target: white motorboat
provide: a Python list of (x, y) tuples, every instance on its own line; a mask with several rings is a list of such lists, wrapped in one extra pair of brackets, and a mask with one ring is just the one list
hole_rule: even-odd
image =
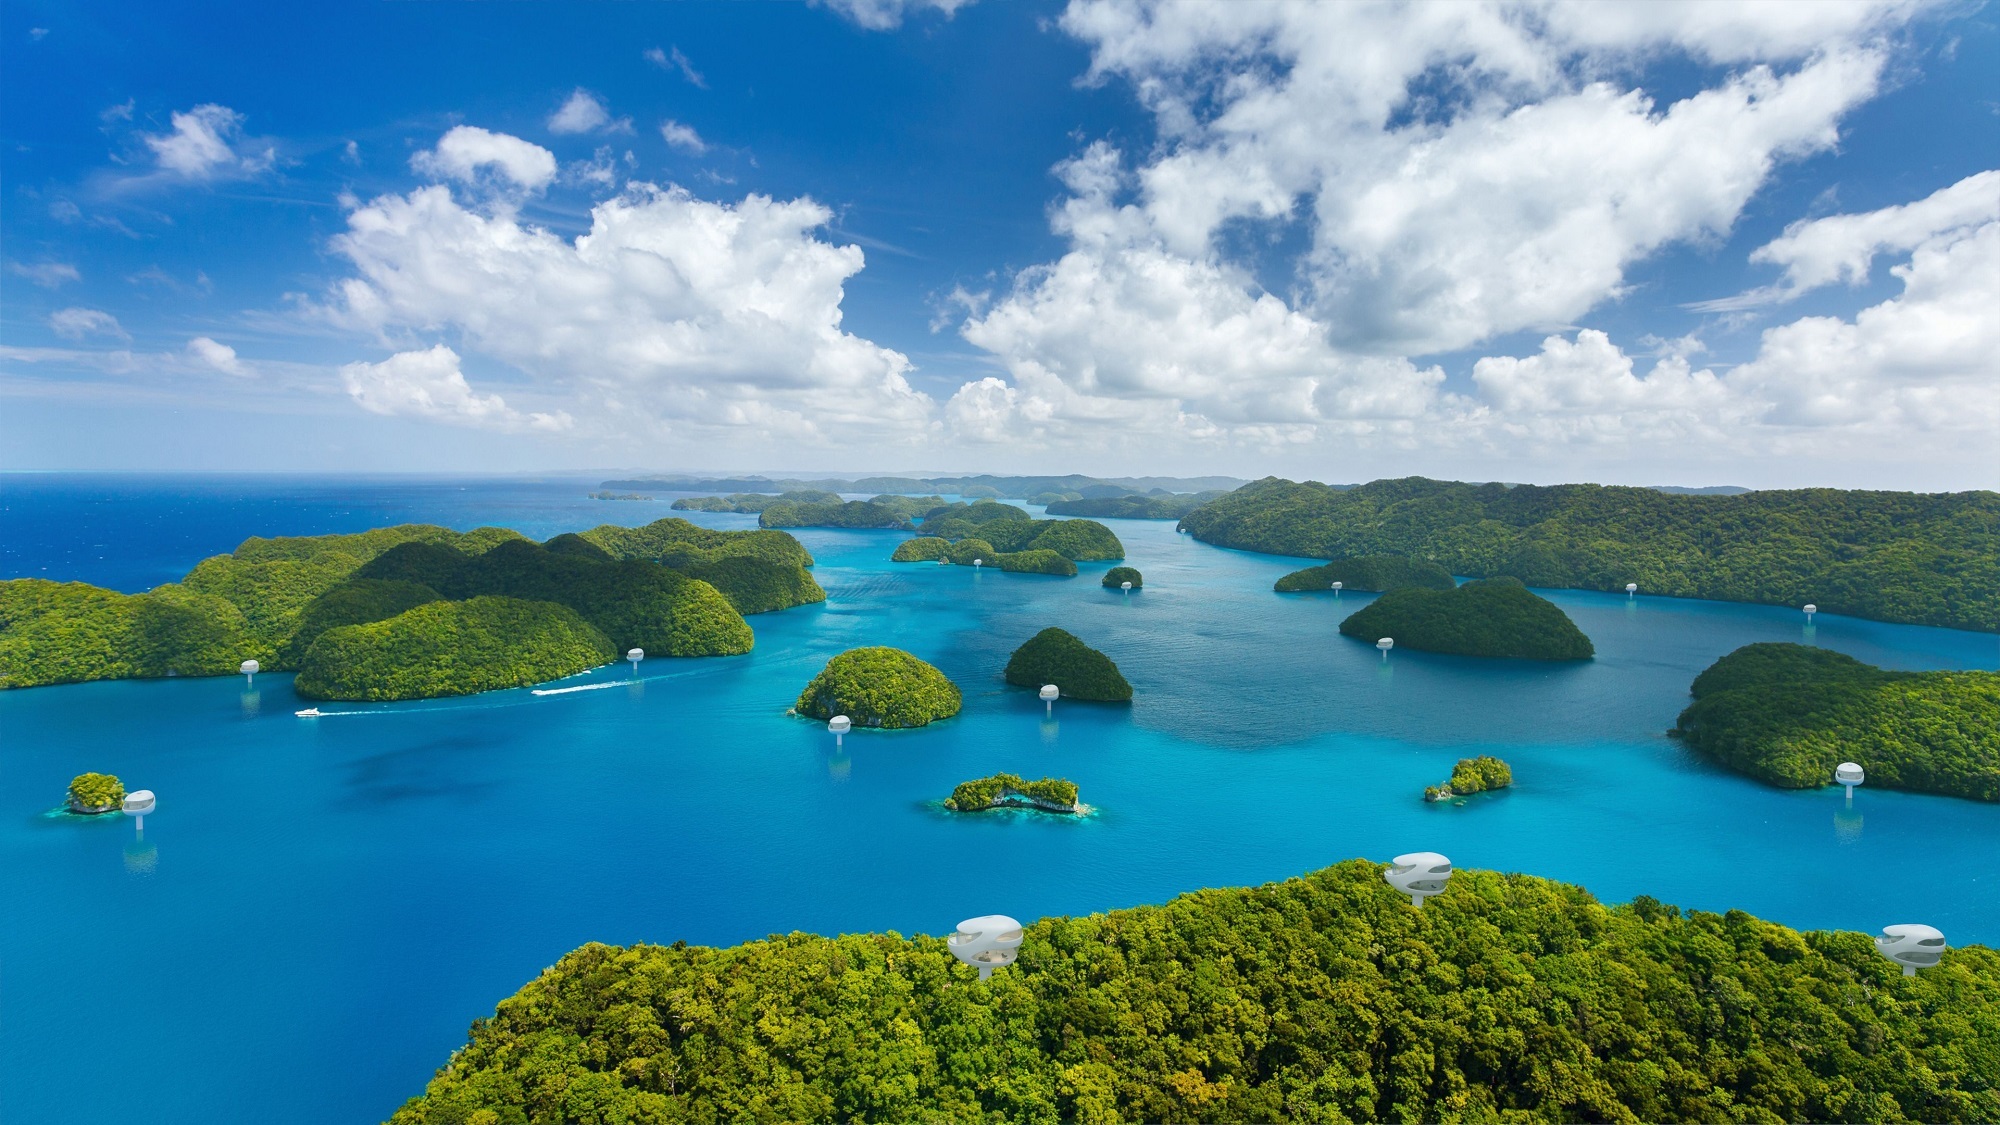
[(317, 707), (311, 707), (294, 712), (296, 716), (304, 718), (320, 717), (322, 713)]

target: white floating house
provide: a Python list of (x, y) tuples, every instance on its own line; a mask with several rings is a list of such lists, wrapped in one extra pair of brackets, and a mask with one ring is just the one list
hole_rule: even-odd
[(1452, 871), (1450, 860), (1442, 854), (1432, 852), (1419, 852), (1396, 856), (1383, 875), (1384, 880), (1400, 892), (1410, 896), (1414, 905), (1421, 908), (1424, 898), (1441, 894)]
[(828, 723), (828, 730), (836, 736), (836, 747), (841, 746), (845, 736), (852, 728), (851, 718), (843, 714), (833, 716)]
[(156, 806), (156, 796), (151, 790), (139, 790), (128, 793), (124, 798), (121, 805), (122, 812), (135, 818), (137, 830), (143, 831), (144, 817), (154, 811)]
[(637, 666), (645, 657), (645, 652), (643, 648), (635, 647), (628, 650), (626, 658), (633, 667), (634, 674), (637, 670)]
[(1039, 698), (1045, 702), (1047, 716), (1052, 717), (1053, 702), (1060, 698), (1060, 691), (1058, 686), (1053, 684), (1045, 684), (1039, 690)]
[(972, 561), (975, 568), (979, 568), (983, 566), (983, 558), (976, 558)]
[(1808, 603), (1802, 607), (1809, 625), (1813, 623), (1813, 618), (1817, 610), (1816, 604)]
[(1919, 968), (1935, 967), (1948, 946), (1943, 935), (1937, 928), (1921, 924), (1897, 924), (1883, 927), (1882, 936), (1874, 938), (1874, 944), (1881, 954), (1902, 967), (1904, 976), (1915, 976)]
[(1383, 661), (1386, 663), (1390, 652), (1394, 646), (1394, 642), (1393, 638), (1383, 637), (1376, 642), (1376, 646), (1381, 653)]
[(1133, 585), (1129, 580), (1121, 581), (1121, 589), (1128, 597)]
[(260, 663), (255, 658), (242, 661), (238, 669), (246, 678), (246, 683), (254, 683), (254, 677), (261, 669)]
[(1834, 773), (1834, 781), (1845, 788), (1847, 799), (1851, 801), (1855, 787), (1865, 783), (1865, 773), (1862, 766), (1853, 762), (1843, 762), (1838, 765)]
[(960, 922), (957, 931), (947, 937), (948, 948), (956, 958), (978, 970), (980, 981), (989, 979), (994, 969), (1012, 964), (1016, 961), (1018, 948), (1023, 942), (1023, 926), (1013, 918), (1002, 915), (990, 915), (968, 919)]
[(1624, 588), (1628, 595), (1628, 599), (1635, 597), (1638, 587), (1636, 583), (1627, 583)]
[(1331, 589), (1337, 599), (1344, 586), (1343, 581), (1335, 581), (1331, 583)]

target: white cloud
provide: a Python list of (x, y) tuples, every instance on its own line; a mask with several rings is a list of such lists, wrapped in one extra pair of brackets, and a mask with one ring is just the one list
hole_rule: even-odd
[(191, 338), (187, 345), (188, 356), (197, 362), (222, 373), (242, 377), (252, 376), (256, 373), (242, 362), (233, 348), (206, 336)]
[(831, 214), (812, 200), (778, 201), (754, 194), (733, 205), (699, 200), (684, 190), (638, 184), (593, 208), (590, 231), (572, 240), (521, 223), (505, 211), (485, 214), (466, 208), (441, 185), (378, 198), (354, 210), (331, 248), (356, 269), (320, 311), (333, 321), (396, 346), (452, 331), (461, 349), (508, 364), (597, 426), (653, 434), (698, 429), (816, 441), (837, 437), (915, 441), (929, 432), (935, 404), (908, 384), (906, 357), (841, 330), (843, 285), (865, 262), (859, 247), (830, 245), (813, 236)]
[(66, 283), (81, 281), (80, 271), (73, 264), (50, 261), (31, 264), (9, 261), (6, 266), (9, 272), (27, 279), (41, 288), (55, 289)]
[(694, 68), (690, 59), (676, 46), (669, 52), (658, 47), (650, 48), (643, 53), (647, 61), (664, 70), (677, 70), (685, 80), (698, 88), (707, 89), (708, 84), (704, 76)]
[[(171, 114), (172, 131), (164, 134), (141, 134), (141, 140), (152, 152), (161, 172), (189, 181), (209, 181), (245, 177), (265, 171), (275, 162), (275, 148), (243, 137), (244, 116), (228, 107), (211, 103)], [(132, 112), (129, 103), (122, 108), (126, 117)]]
[(975, 0), (811, 0), (826, 7), (859, 26), (869, 30), (892, 30), (899, 27), (906, 17), (921, 11), (934, 10), (942, 13), (949, 20), (959, 9), (969, 6)]
[(673, 120), (665, 120), (659, 128), (663, 138), (670, 146), (698, 154), (706, 152), (709, 146), (692, 127)]
[(1530, 442), (1629, 441), (1716, 441), (1724, 438), (1724, 425), (1745, 422), (1755, 408), (1732, 399), (1729, 389), (1711, 369), (1694, 370), (1683, 355), (1669, 355), (1659, 360), (1647, 376), (1636, 375), (1633, 361), (1602, 332), (1584, 328), (1573, 339), (1555, 335), (1544, 340), (1539, 354), (1525, 358), (1487, 357), (1476, 361), (1471, 375), (1489, 412), (1475, 419)]
[(346, 163), (353, 165), (359, 165), (361, 160), (358, 142), (350, 139), (345, 142), (342, 150), (341, 159)]
[(1860, 214), (1846, 214), (1796, 222), (1787, 227), (1782, 236), (1752, 252), (1751, 261), (1779, 265), (1785, 270), (1777, 291), (1786, 299), (1816, 287), (1838, 283), (1858, 285), (1868, 280), (1874, 258), (1885, 253), (1907, 253), (1941, 235), (1949, 235), (2000, 220), (2000, 169), (1971, 175), (1919, 201)]
[(130, 338), (114, 316), (102, 310), (80, 307), (69, 307), (55, 311), (48, 316), (47, 322), (51, 330), (65, 339), (81, 340), (89, 336), (103, 336), (121, 339)]
[(523, 414), (509, 407), (500, 395), (479, 395), (472, 389), (460, 369), (460, 356), (442, 343), (425, 350), (400, 352), (378, 363), (354, 362), (339, 369), (347, 391), (362, 408), (376, 414), (415, 416), (448, 423), (489, 429), (558, 431), (570, 428), (573, 420), (563, 412)]
[(547, 126), (551, 132), (558, 134), (579, 134), (602, 131), (609, 132), (631, 132), (630, 118), (613, 118), (602, 101), (584, 88), (577, 87), (563, 104), (547, 121)]
[(555, 157), (549, 150), (511, 135), (491, 132), (480, 127), (460, 125), (449, 130), (433, 149), (420, 152), (411, 159), (412, 168), (422, 174), (469, 184), (482, 183), (482, 173), (489, 170), (517, 188), (531, 192), (541, 191), (555, 178), (557, 167)]

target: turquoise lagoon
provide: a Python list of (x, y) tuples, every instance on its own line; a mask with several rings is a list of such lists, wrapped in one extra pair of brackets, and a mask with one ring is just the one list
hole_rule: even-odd
[[(379, 1120), (419, 1089), (479, 1015), (584, 941), (732, 943), (786, 930), (944, 932), (964, 916), (1002, 911), (1024, 919), (1157, 902), (1200, 886), (1257, 884), (1356, 856), (1438, 849), (1460, 864), (1574, 880), (1608, 901), (1645, 894), (1693, 908), (1747, 910), (1794, 926), (1863, 929), (1914, 919), (1939, 925), (1956, 944), (2000, 940), (2000, 806), (1874, 790), (1782, 792), (1710, 768), (1664, 737), (1696, 672), (1748, 641), (1806, 639), (1891, 668), (2000, 668), (2000, 637), (1821, 616), (1810, 635), (1795, 609), (1550, 591), (1597, 644), (1598, 659), (1566, 668), (1376, 651), (1335, 631), (1366, 596), (1274, 595), (1270, 583), (1299, 562), (1208, 547), (1159, 522), (1113, 521), (1147, 587), (1129, 596), (1097, 585), (1098, 564), (1073, 581), (886, 561), (899, 534), (804, 530), (828, 603), (752, 619), (758, 645), (749, 657), (622, 664), (552, 686), (618, 685), (538, 697), (525, 690), (397, 706), (333, 705), (306, 721), (286, 676), (93, 684), (0, 693), (0, 1114), (17, 1121), (348, 1122)], [(15, 482), (6, 492), (7, 573), (76, 577), (141, 589), (252, 533), (352, 530), (406, 520), (510, 524), (535, 535), (659, 517), (665, 505), (584, 500), (593, 482), (97, 483), (103, 508), (79, 510), (73, 484)], [(833, 653), (860, 644), (895, 644), (936, 663), (966, 689), (962, 716), (920, 732), (855, 732), (839, 751), (823, 727), (784, 714), (801, 686)], [(1047, 624), (1060, 624), (1116, 657), (1138, 694), (1130, 708), (1058, 703), (1054, 713), (999, 678), (1010, 649)], [(1001, 770), (1072, 778), (1097, 814), (1081, 820), (1015, 812), (954, 816), (937, 807), (956, 782)], [(50, 816), (69, 776), (105, 769), (160, 795), (141, 842), (129, 819)], [(1497, 753), (1514, 765), (1516, 788), (1457, 807), (1425, 806), (1420, 792), (1469, 753)], [(753, 526), (748, 516), (696, 516), (711, 527)], [(177, 516), (133, 521), (171, 502)]]

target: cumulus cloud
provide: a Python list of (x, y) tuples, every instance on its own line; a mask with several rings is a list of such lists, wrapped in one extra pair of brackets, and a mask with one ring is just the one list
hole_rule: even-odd
[(247, 177), (268, 170), (276, 160), (275, 148), (242, 135), (245, 116), (227, 107), (211, 103), (171, 114), (172, 130), (163, 134), (141, 134), (141, 141), (150, 149), (161, 172), (180, 179), (202, 182)]
[(908, 358), (841, 330), (843, 283), (865, 264), (859, 247), (832, 245), (813, 236), (832, 214), (811, 199), (780, 201), (753, 194), (734, 204), (704, 201), (681, 189), (638, 184), (593, 208), (589, 231), (571, 240), (523, 223), (502, 209), (487, 214), (463, 204), (443, 185), (378, 198), (354, 209), (331, 248), (355, 269), (318, 310), (326, 318), (395, 346), (452, 331), (461, 349), (508, 364), (600, 426), (655, 432), (709, 429), (812, 441), (833, 434), (911, 442), (928, 434), (935, 404), (907, 383)]
[(1733, 397), (1712, 369), (1693, 370), (1684, 355), (1669, 355), (1659, 360), (1645, 377), (1636, 374), (1634, 361), (1599, 330), (1583, 329), (1572, 339), (1558, 335), (1544, 339), (1539, 354), (1528, 357), (1485, 357), (1474, 363), (1472, 378), (1488, 411), (1475, 420), (1535, 441), (1718, 440), (1725, 425), (1745, 422), (1753, 409)]
[(547, 121), (547, 126), (551, 132), (558, 134), (579, 134), (603, 131), (608, 132), (631, 131), (630, 118), (613, 118), (604, 104), (598, 97), (583, 88), (577, 87), (563, 104)]
[(941, 12), (948, 20), (961, 8), (969, 6), (975, 0), (813, 0), (865, 29), (883, 31), (897, 29), (906, 17), (927, 10)]
[(186, 349), (189, 357), (199, 364), (223, 373), (240, 377), (247, 377), (255, 374), (248, 365), (242, 362), (233, 348), (206, 336), (197, 336), (189, 340)]
[(46, 261), (32, 264), (9, 261), (6, 266), (9, 272), (27, 279), (41, 288), (55, 289), (66, 283), (81, 281), (80, 271), (73, 264), (51, 261)]
[(48, 316), (47, 322), (51, 330), (61, 337), (72, 340), (80, 340), (92, 336), (102, 336), (128, 340), (128, 335), (113, 315), (102, 310), (82, 307), (69, 307), (55, 311)]
[(413, 169), (423, 174), (468, 184), (480, 184), (489, 176), (496, 176), (518, 189), (534, 192), (544, 189), (555, 177), (558, 168), (554, 155), (547, 149), (516, 137), (473, 126), (460, 125), (448, 131), (433, 149), (416, 153), (411, 162)]
[(460, 369), (460, 356), (452, 349), (442, 344), (423, 350), (400, 352), (378, 363), (354, 362), (339, 369), (348, 393), (364, 409), (376, 414), (414, 416), (453, 424), (506, 431), (529, 430), (558, 431), (570, 428), (572, 420), (566, 412), (523, 414), (509, 407), (500, 395), (480, 395), (473, 390)]
[(660, 131), (663, 138), (670, 146), (698, 154), (706, 152), (709, 146), (692, 127), (670, 119), (662, 123)]

